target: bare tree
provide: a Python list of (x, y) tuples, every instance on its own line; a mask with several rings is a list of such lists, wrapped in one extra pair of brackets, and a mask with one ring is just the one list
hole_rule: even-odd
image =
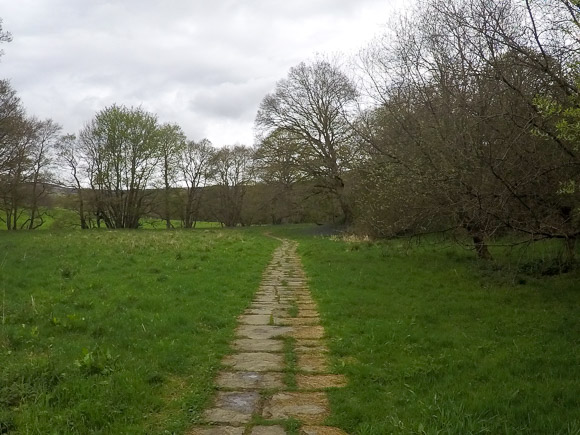
[(185, 146), (186, 138), (181, 128), (175, 124), (163, 124), (159, 130), (159, 142), (161, 154), (162, 166), (162, 178), (164, 194), (164, 218), (166, 222), (166, 229), (172, 228), (171, 219), (171, 209), (170, 205), (172, 188), (175, 184), (178, 173), (178, 166), (180, 157)]
[(34, 132), (32, 127), (28, 120), (23, 117), (12, 122), (10, 134), (5, 143), (8, 158), (4, 162), (1, 177), (0, 189), (1, 199), (1, 207), (4, 211), (5, 217), (5, 222), (8, 230), (16, 230), (20, 228), (19, 220), (24, 216), (26, 208), (26, 183), (29, 179), (31, 164), (31, 150), (34, 140)]
[(214, 149), (210, 141), (205, 138), (198, 142), (192, 141), (187, 142), (181, 152), (178, 165), (181, 172), (181, 179), (185, 184), (185, 196), (182, 201), (182, 224), (184, 228), (194, 228), (197, 221), (204, 188), (206, 184), (213, 174), (212, 164), (214, 155)]
[(301, 169), (317, 182), (317, 186), (333, 194), (340, 203), (345, 222), (350, 223), (353, 217), (351, 204), (345, 188), (345, 175), (356, 151), (353, 148), (353, 132), (349, 124), (350, 111), (357, 97), (357, 91), (353, 83), (336, 65), (324, 60), (318, 60), (310, 64), (302, 63), (291, 69), (286, 79), (279, 81), (274, 92), (263, 99), (256, 117), (256, 126), (264, 139), (276, 130), (292, 137), (299, 150)]
[(43, 221), (38, 205), (40, 198), (46, 194), (46, 183), (48, 179), (49, 154), (60, 127), (51, 120), (42, 121), (27, 117), (18, 97), (8, 81), (2, 80), (0, 84), (0, 195), (7, 228), (13, 230), (23, 227), (32, 229), (42, 225)]
[(24, 224), (31, 230), (40, 226), (45, 222), (43, 218), (44, 214), (39, 211), (39, 201), (48, 194), (46, 183), (52, 179), (52, 175), (50, 169), (54, 156), (53, 156), (59, 136), (62, 127), (50, 119), (43, 121), (33, 119), (29, 121), (33, 130), (34, 137), (30, 151), (30, 159), (31, 165), (29, 179), (30, 198), (29, 199), (29, 216)]
[[(422, 217), (420, 226), (443, 222), (463, 227), (472, 237), (479, 256), (483, 258), (490, 257), (484, 240), (501, 227), (509, 227), (533, 237), (562, 237), (568, 240), (577, 234), (569, 210), (576, 208), (560, 192), (560, 183), (578, 178), (578, 163), (570, 145), (563, 142), (549, 129), (534, 103), (538, 95), (550, 95), (555, 98), (567, 98), (575, 92), (567, 62), (577, 56), (565, 45), (569, 39), (537, 29), (557, 29), (553, 14), (537, 12), (529, 1), (524, 4), (509, 1), (473, 0), (440, 1), (432, 0), (421, 4), (416, 13), (402, 17), (394, 27), (393, 34), (378, 41), (363, 59), (368, 75), (367, 83), (380, 106), (371, 116), (363, 117), (367, 129), (362, 129), (376, 164), (372, 173), (380, 173), (387, 190), (399, 185), (399, 191), (382, 210), (398, 207), (402, 216)], [(410, 197), (415, 198), (411, 203), (420, 207), (408, 207)]]
[(15, 90), (11, 86), (9, 80), (0, 80), (0, 174), (5, 171), (10, 166), (14, 156), (13, 154), (15, 149), (14, 145), (21, 130), (22, 123), (25, 117), (25, 113), (20, 101)]
[[(3, 27), (3, 21), (0, 17), (0, 43), (11, 42), (12, 40), (12, 36), (10, 32), (4, 30)], [(4, 54), (3, 50), (0, 50), (0, 57)]]
[(50, 179), (49, 167), (51, 162), (51, 155), (60, 127), (51, 120), (41, 121), (35, 118), (27, 117), (19, 99), (8, 81), (2, 80), (0, 84), (0, 201), (5, 217), (1, 219), (6, 223), (8, 229), (13, 230), (24, 228), (33, 229), (40, 226), (45, 222), (39, 208), (39, 202), (47, 193), (47, 183)]
[(297, 198), (294, 186), (299, 182), (306, 179), (308, 175), (301, 170), (302, 165), (300, 152), (301, 148), (293, 136), (282, 130), (276, 130), (261, 140), (257, 147), (255, 155), (255, 165), (257, 177), (266, 185), (265, 194), (262, 203), (267, 208), (273, 224), (278, 224), (288, 220), (297, 210)]
[(217, 191), (219, 203), (218, 207), (215, 213), (219, 221), (226, 226), (231, 227), (244, 223), (242, 217), (242, 209), (247, 188), (247, 186), (254, 180), (252, 162), (253, 162), (253, 153), (252, 149), (241, 145), (237, 145), (232, 147), (224, 147), (216, 151), (212, 159), (212, 166), (214, 170), (214, 180), (217, 184)]
[(70, 174), (71, 180), (63, 182), (73, 187), (76, 191), (78, 202), (78, 211), (81, 229), (86, 229), (90, 227), (89, 223), (90, 221), (86, 204), (85, 191), (83, 184), (84, 179), (87, 177), (87, 165), (83, 155), (80, 149), (80, 145), (75, 135), (70, 134), (62, 137), (58, 142), (56, 147), (57, 153), (57, 159), (61, 168), (66, 168)]
[[(465, 39), (467, 50), (475, 51), (485, 66), (485, 72), (496, 80), (496, 88), (503, 89), (511, 102), (511, 107), (504, 111), (511, 127), (520, 132), (520, 140), (509, 142), (507, 158), (517, 156), (517, 164), (512, 165), (512, 171), (505, 171), (498, 163), (488, 162), (488, 168), (509, 195), (509, 206), (491, 213), (508, 227), (533, 238), (558, 238), (564, 240), (569, 257), (573, 257), (575, 241), (580, 235), (580, 192), (562, 186), (573, 186), (580, 182), (580, 159), (577, 139), (563, 134), (560, 128), (566, 113), (571, 113), (580, 101), (578, 77), (580, 73), (580, 28), (578, 24), (578, 6), (563, 0), (540, 1), (528, 0), (523, 2), (507, 1), (496, 4), (490, 1), (474, 0), (469, 2), (438, 2), (437, 9), (443, 17), (471, 34), (473, 38)], [(555, 112), (550, 111), (546, 101), (563, 109)], [(486, 49), (477, 48), (473, 41), (478, 41)]]
[(45, 213), (40, 211), (39, 206), (40, 200), (48, 194), (48, 184), (52, 177), (50, 170), (52, 156), (51, 155), (60, 127), (51, 120), (41, 121), (32, 118), (28, 119), (22, 118), (17, 128), (12, 131), (8, 144), (10, 160), (5, 161), (3, 170), (0, 175), (0, 192), (2, 199), (2, 207), (5, 211), (7, 228), (14, 230), (20, 228), (34, 229), (40, 227), (44, 222)]

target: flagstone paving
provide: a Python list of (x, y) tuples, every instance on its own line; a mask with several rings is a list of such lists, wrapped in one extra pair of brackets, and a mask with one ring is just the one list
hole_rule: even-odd
[[(307, 435), (346, 435), (341, 429), (323, 425), (330, 413), (326, 389), (346, 386), (345, 376), (330, 373), (327, 356), (328, 350), (324, 341), (324, 330), (320, 323), (316, 304), (310, 294), (300, 260), (296, 252), (297, 243), (283, 239), (281, 246), (275, 251), (251, 306), (238, 319), (239, 325), (232, 345), (233, 353), (222, 360), (223, 368), (216, 378), (217, 393), (210, 408), (203, 413), (204, 425), (192, 429), (190, 435), (282, 435), (288, 433), (279, 421), (290, 419), (302, 422), (299, 433)], [(288, 367), (286, 355), (293, 355), (293, 368)]]

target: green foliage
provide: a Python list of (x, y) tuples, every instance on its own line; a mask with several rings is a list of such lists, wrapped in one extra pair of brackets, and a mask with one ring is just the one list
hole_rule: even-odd
[(114, 365), (116, 358), (112, 357), (109, 349), (103, 350), (97, 347), (92, 351), (85, 349), (82, 350), (82, 357), (74, 362), (75, 366), (79, 368), (82, 373), (86, 375), (108, 375), (114, 372)]
[(97, 206), (108, 228), (137, 228), (146, 206), (146, 189), (151, 187), (155, 171), (162, 158), (162, 137), (156, 115), (147, 112), (140, 108), (113, 105), (98, 112), (93, 119), (84, 127), (79, 136), (82, 152), (91, 169), (88, 174)]
[(296, 390), (297, 386), (296, 378), (297, 368), (297, 355), (295, 351), (295, 339), (287, 336), (284, 340), (284, 355), (286, 370), (285, 368), (284, 381), (285, 385), (287, 386), (289, 390)]
[[(547, 97), (539, 96), (534, 100), (536, 106), (545, 119), (549, 122), (553, 122), (558, 138), (571, 144), (573, 149), (576, 151), (580, 150), (580, 94), (570, 95), (565, 103)], [(580, 87), (580, 80), (578, 80), (575, 85)]]

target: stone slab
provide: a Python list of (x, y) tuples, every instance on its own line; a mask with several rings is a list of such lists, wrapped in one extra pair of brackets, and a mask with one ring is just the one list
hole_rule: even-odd
[(252, 428), (251, 435), (286, 435), (286, 432), (282, 426), (276, 425), (274, 426), (256, 426)]
[(283, 371), (285, 366), (284, 355), (278, 353), (256, 352), (249, 352), (245, 353), (239, 353), (226, 356), (222, 362), (224, 365), (231, 366), (234, 370), (263, 372), (268, 371)]
[(324, 334), (324, 328), (321, 326), (298, 326), (300, 327), (295, 327), (291, 333), (291, 336), (297, 339), (319, 339), (323, 338)]
[(272, 314), (275, 309), (273, 308), (249, 308), (244, 311), (244, 315), (265, 315), (270, 316), (268, 315)]
[(238, 351), (247, 352), (283, 352), (283, 343), (281, 340), (269, 339), (251, 339), (243, 338), (235, 340), (232, 344), (232, 347)]
[(286, 303), (278, 302), (253, 302), (250, 308), (255, 309), (276, 309), (285, 308), (287, 309), (291, 307), (291, 305)]
[(270, 314), (263, 314), (259, 315), (250, 314), (246, 315), (242, 315), (238, 317), (238, 323), (246, 325), (269, 325), (271, 320)]
[(319, 324), (319, 319), (314, 317), (291, 317), (289, 318), (285, 318), (279, 321), (281, 325), (294, 326), (314, 326)]
[(276, 389), (284, 388), (283, 374), (275, 372), (264, 372), (244, 371), (228, 372), (224, 371), (219, 373), (216, 382), (217, 386), (221, 388), (234, 390), (257, 389), (255, 390)]
[(297, 355), (297, 366), (298, 370), (305, 372), (319, 373), (328, 372), (328, 363), (326, 358), (323, 354), (311, 353), (303, 353)]
[(298, 313), (300, 317), (319, 317), (318, 311), (314, 310), (306, 310), (302, 309), (304, 310), (299, 310), (299, 313)]
[(302, 426), (299, 433), (301, 435), (348, 435), (348, 433), (340, 429), (335, 427), (323, 426)]
[(216, 398), (215, 406), (204, 412), (204, 419), (211, 423), (224, 423), (232, 425), (237, 425), (249, 422), (253, 413), (257, 412), (260, 396), (258, 392), (253, 391), (251, 392), (218, 392)]
[(279, 300), (281, 303), (292, 304), (295, 302), (295, 298), (292, 296), (283, 296), (281, 295)]
[(302, 346), (307, 347), (318, 347), (323, 346), (325, 347), (324, 341), (319, 339), (297, 339), (295, 343), (296, 347)]
[(330, 388), (338, 388), (346, 386), (347, 380), (344, 375), (328, 374), (306, 375), (297, 373), (296, 378), (297, 387), (302, 390), (314, 390)]
[(240, 337), (246, 337), (252, 339), (269, 339), (286, 335), (290, 334), (293, 330), (293, 327), (273, 326), (264, 326), (244, 325), (240, 325), (236, 330), (236, 335)]
[(307, 294), (302, 294), (298, 291), (294, 291), (293, 295), (296, 301), (296, 303), (301, 304), (306, 304), (315, 305), (315, 307), (311, 309), (317, 309), (317, 306), (315, 300), (311, 297), (309, 293)]
[(329, 406), (327, 397), (325, 393), (317, 392), (313, 393), (293, 392), (282, 392), (276, 394), (269, 399), (264, 406), (262, 417), (269, 419), (279, 419), (296, 418), (307, 424), (320, 424), (329, 416)]
[(279, 302), (275, 294), (271, 294), (273, 295), (262, 296), (255, 298), (254, 299), (252, 303), (254, 304), (259, 303), (263, 303), (267, 304), (271, 303), (275, 303)]
[(190, 432), (188, 432), (188, 435), (244, 435), (244, 427), (222, 426), (206, 428), (195, 428)]
[(321, 345), (309, 346), (298, 345), (294, 347), (294, 351), (297, 353), (310, 353), (323, 354), (329, 352), (328, 348), (322, 344), (322, 341), (317, 341)]
[(286, 318), (290, 317), (289, 315), (288, 308), (276, 308), (278, 309), (273, 309), (273, 311), (272, 312), (275, 317), (282, 318)]

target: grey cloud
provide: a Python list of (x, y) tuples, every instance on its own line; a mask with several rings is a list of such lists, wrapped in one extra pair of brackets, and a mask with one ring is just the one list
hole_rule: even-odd
[(42, 117), (50, 117), (63, 125), (67, 131), (75, 132), (99, 110), (110, 104), (140, 105), (158, 114), (163, 122), (178, 122), (193, 139), (215, 133), (214, 143), (252, 142), (252, 122), (260, 101), (287, 72), (290, 67), (318, 52), (341, 51), (349, 44), (362, 44), (361, 35), (388, 18), (376, 18), (387, 10), (385, 0), (298, 0), (286, 2), (267, 0), (173, 0), (162, 2), (155, 0), (50, 0), (0, 0), (0, 13), (5, 28), (14, 34), (14, 42), (3, 45), (5, 55), (0, 63), (1, 77), (11, 78), (29, 113)]
[(227, 83), (223, 83), (215, 87), (201, 90), (192, 100), (190, 107), (196, 112), (205, 112), (217, 117), (226, 118), (231, 118), (252, 119), (255, 113), (255, 109), (263, 96), (267, 93), (269, 84), (259, 81), (254, 81), (246, 83), (240, 84)]

